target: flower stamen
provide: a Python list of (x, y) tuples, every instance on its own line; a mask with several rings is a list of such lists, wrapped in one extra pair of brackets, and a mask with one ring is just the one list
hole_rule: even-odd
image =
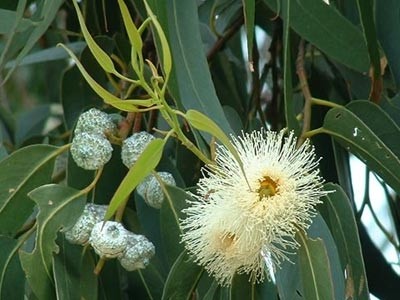
[(262, 180), (259, 180), (260, 186), (257, 190), (258, 195), (259, 193), (260, 201), (265, 198), (268, 197), (274, 196), (278, 191), (278, 186), (277, 182), (276, 182), (268, 176), (264, 176)]

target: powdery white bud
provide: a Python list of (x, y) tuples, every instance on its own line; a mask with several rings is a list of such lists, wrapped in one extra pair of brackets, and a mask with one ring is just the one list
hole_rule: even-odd
[[(160, 183), (155, 176), (151, 174), (144, 179), (137, 187), (137, 191), (139, 195), (143, 197), (146, 203), (153, 208), (160, 209), (164, 198), (164, 194)], [(175, 186), (176, 183), (171, 173), (165, 172), (157, 172), (158, 176), (159, 176), (163, 183)]]
[(120, 256), (123, 253), (127, 246), (128, 231), (124, 228), (122, 224), (117, 222), (111, 221), (104, 222), (99, 222), (94, 226), (90, 236), (89, 241), (95, 251), (100, 257), (113, 258)]
[(98, 169), (108, 162), (111, 158), (113, 149), (110, 143), (104, 136), (97, 134), (82, 132), (74, 137), (72, 141), (72, 145), (70, 150), (72, 157), (78, 166), (84, 169), (89, 170), (94, 170)]
[(117, 128), (112, 119), (108, 114), (99, 110), (95, 108), (93, 108), (83, 113), (82, 113), (78, 119), (77, 124), (75, 128), (75, 135), (77, 135), (84, 132), (97, 134), (104, 135), (104, 132), (116, 133)]
[(104, 218), (106, 213), (107, 207), (106, 205), (100, 205), (89, 203), (86, 205), (82, 214), (78, 219), (76, 223), (70, 228), (64, 232), (66, 239), (71, 243), (76, 244), (80, 244), (80, 245), (84, 244), (89, 240), (90, 234), (95, 224), (102, 221)]
[(154, 136), (144, 131), (132, 134), (129, 138), (125, 139), (123, 143), (121, 153), (121, 157), (123, 162), (128, 168), (132, 167), (135, 162), (136, 162), (138, 158), (143, 152), (146, 147), (154, 138)]
[(139, 269), (143, 269), (149, 264), (150, 260), (155, 254), (155, 247), (145, 236), (141, 235), (137, 235), (128, 231), (128, 243), (126, 248), (123, 254), (118, 258), (120, 262), (122, 267), (128, 271), (133, 271)]

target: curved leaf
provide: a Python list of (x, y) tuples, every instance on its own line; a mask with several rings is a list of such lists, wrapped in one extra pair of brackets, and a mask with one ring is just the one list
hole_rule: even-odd
[(57, 233), (60, 229), (73, 225), (82, 212), (84, 207), (86, 196), (82, 195), (81, 191), (64, 186), (54, 184), (50, 184), (39, 187), (28, 194), (38, 205), (39, 211), (37, 218), (37, 229), (36, 233), (35, 246), (32, 252), (20, 251), (20, 257), (21, 263), (27, 278), (28, 282), (34, 293), (40, 299), (54, 299), (53, 273), (52, 269), (53, 253), (57, 253), (59, 249), (55, 241)]
[(116, 211), (121, 204), (128, 199), (129, 196), (136, 187), (151, 171), (155, 169), (161, 158), (166, 141), (158, 138), (151, 141), (147, 146), (134, 165), (130, 169), (118, 188), (110, 202), (105, 218), (105, 219), (109, 219)]
[[(186, 110), (194, 109), (205, 114), (215, 121), (224, 132), (228, 134), (232, 132), (218, 99), (212, 82), (204, 51), (199, 45), (202, 45), (199, 29), (199, 24), (196, 3), (194, 0), (181, 1), (174, 0), (170, 1), (161, 1), (149, 0), (148, 2), (160, 22), (168, 40), (172, 57), (172, 69), (168, 87), (174, 99), (180, 103)], [(203, 135), (208, 140), (209, 136)]]
[(348, 150), (357, 156), (362, 160), (375, 172), (391, 186), (395, 191), (400, 192), (400, 174), (398, 170), (400, 170), (400, 160), (387, 145), (383, 142), (381, 138), (359, 118), (355, 114), (343, 107), (337, 107), (329, 110), (325, 117), (322, 132), (329, 134), (334, 138)]
[[(367, 72), (369, 68), (369, 59), (366, 44), (362, 32), (354, 25), (338, 12), (332, 5), (328, 5), (322, 1), (306, 0), (291, 0), (290, 26), (301, 36), (316, 46), (329, 56), (343, 64), (351, 68), (360, 72)], [(278, 11), (280, 1), (272, 0), (264, 0), (265, 3), (273, 10), (285, 18), (285, 16), (282, 11)]]
[(66, 149), (45, 145), (36, 145), (23, 148), (13, 153), (0, 162), (0, 233), (7, 234), (13, 234), (21, 227), (32, 212), (34, 204), (27, 196), (28, 192), (39, 186), (47, 183), (51, 180), (51, 176), (53, 169), (54, 158)]
[(347, 273), (346, 282), (346, 299), (367, 299), (369, 295), (366, 276), (358, 231), (350, 201), (340, 186), (329, 183), (325, 185), (325, 190), (335, 190), (335, 193), (331, 193), (324, 197), (320, 211), (329, 226), (336, 243), (342, 265), (343, 272)]
[(188, 300), (192, 299), (194, 290), (203, 272), (203, 268), (202, 268), (191, 261), (189, 256), (184, 250), (180, 255), (172, 267), (166, 281), (162, 297), (162, 300), (177, 299)]

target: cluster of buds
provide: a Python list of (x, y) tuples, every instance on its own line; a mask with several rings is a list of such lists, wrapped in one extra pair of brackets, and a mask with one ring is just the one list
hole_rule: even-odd
[(122, 267), (129, 271), (145, 268), (155, 253), (155, 247), (145, 236), (135, 234), (125, 229), (121, 223), (110, 221), (103, 221), (107, 209), (106, 205), (86, 204), (84, 211), (75, 224), (64, 232), (66, 239), (71, 243), (83, 245), (89, 243), (100, 257), (105, 258), (118, 258)]
[(70, 150), (72, 157), (78, 166), (87, 170), (97, 170), (105, 164), (111, 159), (113, 149), (109, 141), (106, 136), (106, 133), (113, 134), (115, 133), (117, 129), (110, 116), (102, 111), (93, 108), (80, 115), (74, 133), (75, 133)]

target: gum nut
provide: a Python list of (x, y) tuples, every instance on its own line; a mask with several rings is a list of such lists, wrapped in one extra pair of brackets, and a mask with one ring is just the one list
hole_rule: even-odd
[(105, 132), (116, 133), (117, 128), (112, 119), (108, 114), (97, 109), (93, 108), (83, 113), (82, 113), (78, 119), (77, 124), (75, 128), (75, 135), (85, 132), (90, 133), (94, 133), (104, 135)]
[(94, 226), (90, 236), (89, 241), (95, 251), (100, 257), (113, 258), (120, 256), (123, 253), (127, 246), (128, 231), (123, 227), (121, 223), (116, 222), (112, 221), (108, 221), (104, 222), (99, 222)]
[(137, 235), (129, 232), (128, 239), (128, 244), (126, 249), (122, 256), (118, 258), (120, 262), (122, 267), (128, 271), (133, 271), (139, 269), (143, 269), (149, 264), (150, 260), (155, 254), (155, 247), (145, 236), (141, 235)]
[(125, 166), (129, 168), (135, 163), (146, 147), (151, 141), (155, 139), (154, 136), (144, 131), (132, 134), (129, 138), (125, 139), (122, 146), (121, 155), (122, 160)]
[[(138, 185), (137, 190), (138, 194), (142, 196), (147, 204), (153, 208), (160, 209), (163, 201), (164, 201), (164, 194), (161, 186), (157, 178), (153, 175), (149, 175)], [(165, 172), (157, 172), (158, 175), (162, 181), (166, 184), (175, 186), (176, 183), (171, 173)]]
[(101, 221), (97, 212), (97, 207), (101, 205), (99, 205), (88, 203), (85, 207), (81, 215), (73, 226), (64, 232), (66, 238), (70, 243), (83, 245), (88, 241), (91, 232), (95, 224)]
[(88, 170), (94, 170), (98, 169), (108, 162), (111, 158), (113, 149), (109, 141), (103, 136), (98, 134), (93, 134), (84, 132), (75, 136), (72, 141), (72, 145), (70, 150), (72, 157), (77, 165), (82, 168)]

